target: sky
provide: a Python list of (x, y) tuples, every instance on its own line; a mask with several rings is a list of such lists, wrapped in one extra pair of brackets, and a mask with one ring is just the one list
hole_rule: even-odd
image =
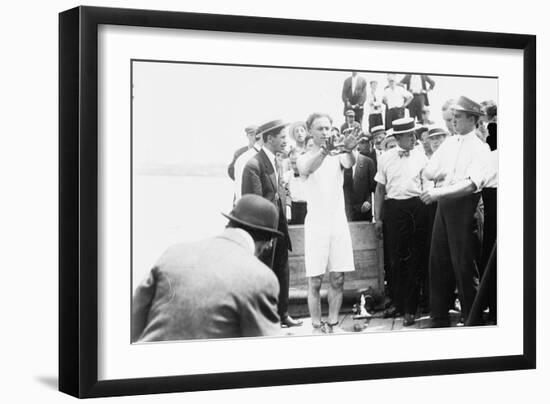
[[(152, 167), (160, 167), (198, 164), (202, 165), (225, 166), (229, 163), (235, 150), (247, 143), (244, 128), (251, 124), (259, 125), (275, 119), (282, 119), (289, 122), (305, 120), (311, 112), (328, 112), (338, 126), (344, 122), (341, 94), (343, 82), (351, 72), (289, 68), (198, 64), (145, 61), (133, 61), (133, 150), (134, 166), (140, 173), (146, 173)], [(465, 95), (477, 102), (490, 99), (498, 101), (498, 80), (494, 78), (482, 78), (432, 75), (436, 83), (435, 89), (429, 95), (432, 120), (441, 121), (440, 107), (447, 99)], [(387, 85), (386, 73), (358, 72), (368, 80), (378, 80), (380, 89)], [(397, 74), (398, 81), (404, 75)]]

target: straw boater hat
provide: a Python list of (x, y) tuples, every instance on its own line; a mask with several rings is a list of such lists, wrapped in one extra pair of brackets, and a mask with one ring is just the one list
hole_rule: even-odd
[(448, 132), (446, 131), (442, 128), (438, 126), (433, 126), (429, 128), (428, 133), (428, 138), (433, 136), (442, 135), (448, 135)]
[(262, 125), (258, 128), (258, 136), (263, 136), (268, 133), (278, 131), (288, 125), (287, 123), (279, 119), (277, 120), (270, 121)]
[(282, 237), (284, 234), (277, 230), (278, 226), (279, 215), (275, 205), (259, 195), (253, 194), (247, 194), (238, 200), (232, 211), (228, 214), (222, 213), (222, 215), (230, 220), (245, 226), (249, 228), (269, 234), (273, 236)]
[(417, 128), (416, 124), (414, 119), (409, 117), (410, 118), (402, 118), (392, 121), (392, 131), (393, 135), (397, 135), (409, 133), (414, 133)]
[(461, 111), (475, 115), (480, 116), (484, 115), (481, 105), (468, 98), (462, 95), (457, 101), (451, 108), (457, 111)]
[(383, 125), (376, 125), (378, 126), (373, 126), (370, 130), (369, 136), (368, 134), (369, 139), (373, 139), (377, 135), (381, 133), (386, 134), (385, 126)]
[(355, 112), (351, 109), (347, 109), (349, 110), (346, 110), (344, 115), (347, 116), (351, 116), (355, 117)]

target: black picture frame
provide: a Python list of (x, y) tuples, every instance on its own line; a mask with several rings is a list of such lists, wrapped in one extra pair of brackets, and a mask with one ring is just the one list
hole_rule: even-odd
[[(299, 384), (510, 370), (536, 368), (536, 163), (535, 157), (536, 135), (536, 36), (527, 35), (400, 27), (330, 22), (175, 12), (87, 7), (78, 7), (59, 14), (59, 318), (59, 390), (80, 398)], [(307, 368), (228, 373), (98, 381), (98, 115), (98, 28), (99, 24), (231, 32), (399, 42), (515, 49), (523, 50), (523, 145), (524, 151), (523, 228), (523, 353), (519, 355), (491, 357)]]

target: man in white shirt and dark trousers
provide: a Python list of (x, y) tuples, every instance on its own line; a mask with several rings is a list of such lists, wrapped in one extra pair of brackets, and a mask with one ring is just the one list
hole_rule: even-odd
[(452, 305), (453, 293), (456, 285), (459, 295), (463, 320), (468, 318), (477, 290), (478, 273), (474, 258), (473, 222), (474, 214), (480, 198), (480, 192), (486, 177), (486, 165), (488, 158), (488, 148), (476, 135), (476, 124), (483, 113), (480, 105), (466, 97), (460, 97), (453, 109), (453, 126), (458, 136), (447, 138), (432, 156), (424, 172), (427, 179), (435, 181), (435, 188), (424, 191), (421, 198), (427, 204), (438, 202), (431, 243), (430, 258), (430, 296), (432, 327), (443, 327), (450, 326), (449, 309)]
[(419, 275), (422, 255), (427, 246), (427, 209), (420, 199), (423, 189), (422, 172), (428, 160), (422, 150), (416, 148), (415, 125), (413, 118), (402, 118), (392, 122), (393, 134), (399, 145), (380, 156), (376, 177), (377, 184), (375, 196), (376, 231), (381, 235), (384, 220), (389, 253), (392, 281), (394, 308), (385, 312), (385, 318), (404, 313), (403, 326), (414, 325), (419, 295)]

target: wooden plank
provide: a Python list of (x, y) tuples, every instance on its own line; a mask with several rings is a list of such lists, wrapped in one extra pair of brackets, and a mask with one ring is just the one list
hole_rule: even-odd
[[(373, 224), (368, 222), (350, 222), (349, 226), (354, 252), (354, 260), (356, 271), (345, 274), (344, 290), (346, 294), (355, 293), (358, 297), (361, 292), (366, 292), (378, 298), (382, 298), (384, 291), (383, 254), (382, 241), (378, 239)], [(289, 252), (289, 263), (290, 293), (291, 299), (303, 297), (307, 292), (307, 279), (305, 275), (304, 254), (304, 240), (303, 225), (291, 225), (288, 230), (292, 242), (293, 250)], [(328, 282), (328, 274), (324, 275), (322, 291), (326, 293)]]

